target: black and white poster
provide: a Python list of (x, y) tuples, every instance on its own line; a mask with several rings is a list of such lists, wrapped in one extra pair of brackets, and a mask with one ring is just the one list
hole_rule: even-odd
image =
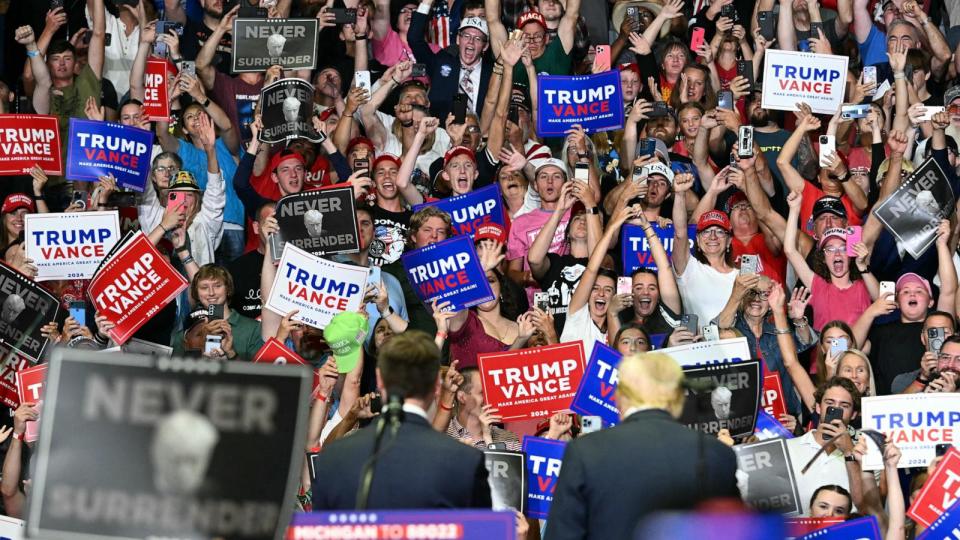
[(745, 491), (741, 484), (741, 495), (749, 505), (760, 511), (773, 511), (787, 515), (798, 515), (802, 510), (798, 489), (785, 439), (774, 439), (751, 444), (737, 445), (733, 446), (738, 462), (738, 469), (747, 475)]
[(485, 450), (485, 464), (488, 471), (488, 480), (490, 487), (493, 510), (516, 510), (524, 513), (526, 509), (527, 492), (526, 481), (525, 456), (523, 452), (516, 452), (496, 450)]
[(28, 502), (27, 519), (30, 537), (77, 539), (190, 538), (281, 539), (292, 514), (303, 458), (307, 410), (313, 375), (306, 366), (219, 362), (59, 349), (51, 356), (32, 492)]
[(950, 217), (955, 209), (955, 197), (943, 170), (931, 156), (904, 181), (896, 191), (873, 210), (874, 214), (914, 258), (918, 258), (934, 243), (939, 222)]
[(359, 251), (359, 236), (352, 187), (315, 190), (289, 195), (279, 200), (275, 210), (275, 216), (278, 221), (280, 232), (271, 236), (271, 249), (275, 261), (279, 261), (287, 242), (313, 255), (326, 255), (338, 253), (350, 253)]
[(56, 320), (60, 307), (58, 300), (50, 293), (35, 282), (6, 265), (0, 265), (0, 342), (5, 348), (12, 349), (27, 357), (34, 363), (39, 361), (48, 343), (41, 333), (41, 327), (50, 322)]
[(232, 72), (236, 73), (245, 72), (262, 72), (275, 64), (287, 69), (303, 69), (312, 70), (316, 65), (318, 26), (317, 18), (309, 19), (235, 19), (233, 26)]
[(314, 129), (312, 119), (314, 86), (300, 79), (281, 79), (261, 90), (260, 101), (263, 127), (258, 136), (259, 141), (267, 143), (280, 143), (292, 139), (303, 138), (315, 143), (321, 143), (325, 138)]
[(747, 361), (684, 367), (687, 387), (683, 412), (679, 421), (692, 429), (713, 435), (726, 428), (734, 438), (753, 434), (762, 386), (759, 359)]

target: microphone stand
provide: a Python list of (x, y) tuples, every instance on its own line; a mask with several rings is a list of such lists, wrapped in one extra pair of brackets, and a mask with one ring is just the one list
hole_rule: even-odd
[[(388, 403), (385, 414), (381, 416), (377, 423), (373, 452), (365, 463), (361, 473), (361, 481), (355, 505), (357, 510), (363, 510), (367, 509), (374, 476), (376, 462), (395, 439), (404, 415), (402, 407), (404, 396), (404, 392), (395, 391), (388, 391)], [(390, 439), (387, 445), (381, 448), (388, 423), (390, 427)]]

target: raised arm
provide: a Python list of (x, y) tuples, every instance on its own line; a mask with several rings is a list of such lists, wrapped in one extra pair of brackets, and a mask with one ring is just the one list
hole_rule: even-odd
[(951, 247), (951, 229), (949, 220), (942, 220), (937, 231), (936, 247), (938, 255), (938, 275), (941, 281), (940, 292), (937, 303), (937, 309), (942, 311), (951, 312), (955, 306), (957, 294), (958, 280), (957, 272), (953, 262), (953, 251)]
[(487, 151), (492, 159), (498, 159), (505, 139), (505, 128), (511, 99), (513, 71), (514, 67), (526, 49), (522, 41), (514, 40), (508, 40), (501, 47), (502, 53), (500, 59), (503, 63), (500, 90), (488, 132)]
[(148, 23), (142, 23), (140, 26), (139, 40), (137, 52), (131, 68), (129, 79), (131, 99), (135, 99), (143, 102), (145, 98), (145, 86), (146, 66), (150, 53), (153, 41), (156, 39), (156, 21)]
[(90, 68), (98, 79), (102, 79), (105, 51), (106, 21), (106, 14), (103, 0), (87, 0), (87, 5), (93, 20), (93, 25), (92, 32), (89, 44), (87, 60)]
[(868, 5), (870, 4), (870, 0), (853, 0), (853, 13), (854, 35), (858, 44), (865, 43), (873, 27), (872, 17), (868, 9)]
[[(693, 185), (693, 175), (686, 173), (675, 174), (673, 184), (674, 194), (673, 213), (674, 235), (674, 246), (687, 246), (689, 241), (687, 227), (688, 221), (685, 200), (685, 194)], [(690, 257), (689, 249), (675, 249), (672, 258), (672, 267), (677, 275), (683, 275)]]
[[(564, 13), (558, 25), (557, 32), (557, 36), (561, 41), (565, 52), (569, 54), (573, 48), (575, 40), (577, 23), (579, 15), (581, 0), (567, 0)], [(683, 0), (675, 0), (680, 2)]]
[(204, 43), (203, 47), (198, 51), (195, 63), (196, 74), (203, 84), (204, 88), (208, 89), (212, 89), (215, 83), (216, 68), (213, 65), (213, 60), (215, 56), (217, 47), (224, 35), (231, 30), (233, 23), (237, 16), (239, 9), (239, 4), (229, 11), (219, 22), (213, 32)]
[(491, 51), (495, 57), (499, 57), (501, 53), (501, 48), (508, 37), (506, 29), (501, 20), (501, 0), (484, 0), (485, 16), (490, 34), (490, 39)]
[(784, 145), (776, 160), (777, 165), (789, 190), (803, 193), (805, 180), (793, 166), (792, 161), (798, 150), (802, 141), (811, 131), (815, 131), (820, 128), (820, 120), (810, 112), (806, 104), (801, 104), (802, 111), (796, 128)]
[(397, 187), (408, 204), (413, 205), (423, 203), (423, 197), (410, 180), (416, 167), (417, 158), (419, 157), (420, 151), (425, 140), (430, 134), (434, 133), (439, 125), (439, 120), (434, 117), (423, 117), (421, 121), (410, 147), (407, 149), (397, 176)]
[(50, 110), (50, 94), (52, 82), (48, 69), (35, 41), (33, 31), (30, 26), (22, 26), (16, 30), (15, 37), (16, 41), (25, 46), (36, 84), (34, 90), (32, 103), (35, 111), (39, 114), (48, 114)]
[[(636, 216), (642, 227), (654, 261), (657, 266), (657, 278), (661, 302), (673, 312), (678, 314), (682, 312), (682, 300), (669, 258), (662, 243), (642, 211)], [(681, 251), (689, 251), (682, 248)]]
[(643, 212), (639, 205), (621, 208), (618, 213), (613, 216), (599, 242), (591, 253), (587, 267), (582, 274), (568, 305), (568, 314), (576, 313), (586, 305), (597, 278), (599, 270), (614, 237), (618, 234), (621, 227), (626, 220), (634, 218)]
[(811, 288), (815, 275), (807, 263), (805, 258), (800, 252), (797, 247), (798, 224), (800, 211), (800, 206), (802, 202), (802, 192), (794, 191), (788, 195), (787, 200), (789, 207), (789, 211), (783, 245), (784, 253), (795, 270), (798, 277), (806, 287)]
[[(815, 411), (816, 401), (814, 397), (816, 388), (809, 374), (799, 362), (793, 332), (787, 333), (777, 332), (777, 341), (785, 367), (799, 394), (802, 402), (809, 411)], [(790, 324), (785, 307), (786, 303), (786, 295), (780, 283), (774, 282), (769, 293), (768, 301), (774, 317), (774, 321), (776, 329), (790, 329)]]
[(562, 185), (558, 204), (548, 220), (538, 232), (527, 254), (527, 260), (533, 277), (538, 280), (544, 277), (550, 269), (550, 261), (547, 255), (557, 229), (563, 217), (576, 201), (576, 197), (572, 194), (575, 182), (568, 181)]

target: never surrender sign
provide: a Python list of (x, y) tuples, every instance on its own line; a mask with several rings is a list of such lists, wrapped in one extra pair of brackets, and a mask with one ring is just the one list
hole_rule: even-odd
[(522, 513), (526, 510), (527, 490), (525, 467), (525, 458), (523, 452), (515, 452), (495, 450), (484, 450), (485, 466), (488, 472), (488, 482), (490, 487), (493, 510), (516, 510)]
[(402, 264), (417, 295), (429, 309), (434, 298), (440, 303), (451, 302), (449, 310), (459, 311), (494, 299), (490, 286), (475, 250), (474, 242), (468, 236), (457, 236), (452, 238), (414, 250), (405, 252), (401, 258)]
[(939, 222), (953, 214), (955, 203), (954, 195), (951, 187), (938, 163), (931, 156), (904, 181), (891, 196), (874, 208), (873, 213), (914, 258), (918, 258), (934, 243)]
[(506, 229), (506, 222), (503, 202), (498, 183), (463, 194), (443, 199), (438, 201), (417, 205), (412, 209), (416, 212), (427, 206), (433, 206), (451, 215), (453, 231), (458, 235), (468, 235), (473, 237), (478, 228), (484, 224), (495, 223)]
[(354, 265), (339, 263), (316, 257), (290, 244), (286, 244), (266, 306), (270, 310), (282, 316), (294, 310), (300, 310), (294, 319), (319, 329), (324, 328), (336, 314), (346, 311), (357, 311), (361, 308), (363, 295), (369, 273), (367, 268)]
[(153, 134), (149, 131), (134, 127), (113, 123), (71, 118), (69, 126), (67, 176), (70, 180), (98, 181), (99, 177), (111, 174), (116, 178), (118, 186), (143, 192), (150, 172), (150, 158), (153, 142)]
[(765, 53), (762, 92), (762, 107), (768, 109), (791, 111), (798, 111), (797, 102), (803, 102), (810, 106), (814, 113), (834, 115), (843, 103), (845, 93), (847, 69), (849, 58), (845, 56), (819, 54), (771, 49)]
[(682, 345), (661, 349), (657, 351), (668, 355), (682, 366), (688, 366), (714, 364), (733, 362), (742, 362), (751, 358), (749, 346), (745, 337), (740, 337), (713, 341), (707, 341)]
[(0, 264), (0, 345), (7, 349), (12, 349), (28, 358), (35, 363), (39, 361), (49, 341), (41, 334), (40, 328), (45, 324), (56, 319), (60, 308), (59, 300), (34, 281), (5, 265)]
[(302, 367), (160, 358), (59, 349), (51, 361), (46, 390), (46, 400), (28, 513), (31, 538), (228, 538), (258, 540), (280, 539), (294, 507), (297, 481), (303, 458), (303, 448), (310, 381), (309, 371)]
[(32, 259), (38, 270), (36, 281), (67, 279), (90, 279), (108, 253), (120, 239), (118, 214), (115, 210), (94, 212), (51, 213), (29, 214), (25, 215), (25, 240), (27, 256)]
[[(623, 275), (629, 276), (639, 268), (657, 269), (648, 240), (642, 227), (638, 225), (626, 224), (622, 227), (621, 239), (622, 253)], [(674, 226), (671, 224), (666, 227), (662, 227), (652, 222), (650, 225), (662, 244), (669, 258), (672, 259), (674, 244)], [(690, 253), (693, 253), (693, 240), (696, 236), (696, 225), (689, 225), (688, 230), (688, 240)]]
[(279, 234), (270, 235), (271, 251), (276, 262), (284, 250), (284, 245), (288, 243), (306, 252), (316, 255), (357, 252), (359, 248), (359, 236), (352, 187), (308, 191), (285, 196), (276, 203), (275, 215), (280, 229)]
[(232, 72), (236, 73), (247, 72), (262, 72), (275, 64), (287, 69), (303, 69), (312, 70), (316, 65), (316, 59), (318, 28), (317, 18), (305, 19), (235, 19), (233, 26)]
[(576, 413), (587, 416), (599, 416), (606, 424), (611, 425), (619, 423), (620, 415), (616, 406), (615, 395), (618, 384), (618, 371), (617, 367), (622, 357), (618, 351), (602, 343), (596, 342), (584, 374), (570, 407)]
[(63, 169), (59, 129), (57, 116), (37, 115), (5, 114), (0, 116), (0, 175), (18, 175), (27, 174), (34, 165), (38, 166), (46, 173), (52, 175), (63, 175)]
[(533, 419), (549, 416), (557, 412), (567, 410), (583, 375), (585, 366), (583, 344), (579, 341), (504, 352), (478, 354), (477, 358), (486, 402), (497, 408), (505, 421)]
[(527, 515), (541, 519), (547, 519), (561, 470), (566, 442), (538, 437), (524, 436), (522, 448), (527, 457), (527, 482), (528, 486), (527, 503)]
[[(935, 458), (935, 446), (940, 443), (957, 444), (960, 440), (960, 393), (924, 393), (871, 397), (864, 397), (861, 403), (863, 428), (880, 431), (903, 452), (897, 468), (925, 467)], [(863, 470), (879, 470), (883, 468), (882, 457), (877, 449), (873, 445), (863, 459)]]
[(619, 71), (615, 70), (597, 74), (581, 76), (562, 76), (538, 75), (538, 111), (537, 134), (541, 136), (563, 136), (572, 125), (579, 124), (588, 133), (620, 129), (624, 121), (624, 110)]
[(747, 487), (745, 501), (751, 506), (762, 511), (776, 511), (782, 514), (798, 514), (803, 510), (788, 450), (784, 439), (776, 439), (750, 444), (733, 446), (738, 462), (738, 469), (747, 474)]
[(91, 279), (87, 291), (98, 313), (114, 323), (115, 327), (109, 331), (111, 339), (121, 346), (144, 324), (186, 288), (189, 283), (160, 254), (143, 232), (138, 232), (114, 252)]
[(302, 79), (281, 79), (262, 89), (259, 102), (263, 127), (258, 136), (259, 141), (273, 144), (280, 143), (291, 139), (304, 138), (316, 143), (321, 143), (324, 138), (314, 129), (312, 121), (314, 87)]
[(742, 362), (713, 365), (683, 367), (688, 386), (685, 392), (686, 397), (683, 410), (679, 421), (692, 429), (714, 436), (722, 429), (728, 429), (733, 438), (743, 437), (753, 433), (760, 400), (760, 360), (747, 360)]

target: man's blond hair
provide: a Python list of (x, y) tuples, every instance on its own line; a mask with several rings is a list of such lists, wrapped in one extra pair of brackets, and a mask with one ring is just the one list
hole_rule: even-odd
[(666, 409), (673, 417), (679, 417), (682, 411), (684, 400), (684, 392), (682, 386), (684, 375), (681, 367), (671, 356), (661, 353), (641, 353), (624, 357), (619, 366), (619, 379), (616, 397), (619, 408), (623, 412), (633, 407), (648, 407)]

